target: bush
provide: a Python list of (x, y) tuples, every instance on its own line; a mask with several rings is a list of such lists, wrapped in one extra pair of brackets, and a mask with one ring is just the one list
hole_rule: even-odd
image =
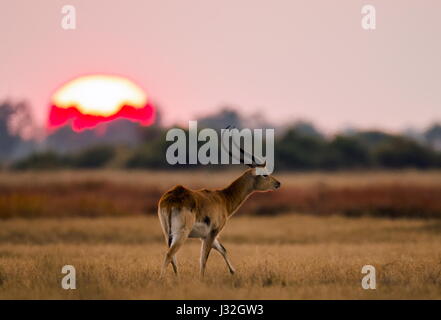
[[(378, 131), (367, 131), (349, 135), (339, 135), (331, 139), (321, 136), (302, 126), (296, 125), (275, 140), (275, 161), (276, 169), (295, 170), (310, 170), (323, 169), (327, 170), (373, 168), (404, 168), (411, 167), (424, 169), (429, 168), (441, 168), (441, 154), (427, 146), (405, 137), (392, 135)], [(103, 145), (91, 147), (75, 154), (70, 154), (63, 156), (51, 151), (35, 153), (15, 163), (13, 167), (17, 169), (50, 169), (66, 167), (83, 168), (97, 168), (110, 165), (121, 166), (129, 168), (176, 169), (212, 168), (216, 170), (226, 168), (226, 166), (180, 165), (170, 166), (166, 160), (166, 150), (171, 143), (165, 140), (166, 131), (161, 128), (148, 127), (142, 132), (144, 143), (135, 149), (129, 148), (125, 149), (124, 153), (118, 152), (115, 146)], [(204, 142), (199, 141), (199, 148)], [(187, 152), (187, 161), (189, 156)]]
[(372, 163), (370, 155), (367, 149), (358, 139), (353, 137), (337, 136), (328, 144), (322, 164), (323, 168), (331, 169), (344, 168), (351, 168), (370, 167)]
[(73, 157), (73, 166), (80, 168), (96, 168), (101, 167), (105, 165), (114, 158), (116, 152), (114, 148), (110, 146), (94, 146), (83, 151)]
[(437, 159), (439, 156), (432, 150), (414, 141), (401, 137), (396, 137), (382, 145), (376, 150), (375, 155), (379, 165), (389, 168), (399, 168), (414, 167), (424, 169), (436, 166)]
[(13, 166), (13, 168), (18, 170), (33, 169), (55, 169), (59, 168), (66, 167), (68, 163), (65, 158), (52, 151), (46, 151), (44, 152), (34, 153), (16, 162)]
[(139, 147), (128, 160), (126, 163), (126, 168), (161, 168), (170, 167), (166, 161), (166, 150), (165, 137), (163, 142), (158, 139), (157, 141), (150, 143), (146, 143)]
[(292, 129), (287, 132), (280, 140), (275, 143), (275, 156), (277, 165), (285, 169), (311, 169), (318, 168), (321, 164), (326, 145), (324, 140), (320, 137), (318, 137), (301, 134), (296, 130)]

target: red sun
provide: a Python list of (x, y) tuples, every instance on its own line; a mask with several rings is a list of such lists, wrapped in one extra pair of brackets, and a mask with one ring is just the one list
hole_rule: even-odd
[(74, 131), (80, 131), (93, 128), (99, 124), (117, 119), (126, 119), (137, 122), (145, 126), (152, 124), (155, 116), (155, 108), (147, 102), (147, 98), (144, 92), (135, 84), (131, 81), (123, 77), (104, 75), (90, 75), (77, 78), (67, 83), (57, 90), (52, 97), (48, 121), (48, 128), (53, 129), (69, 123)]

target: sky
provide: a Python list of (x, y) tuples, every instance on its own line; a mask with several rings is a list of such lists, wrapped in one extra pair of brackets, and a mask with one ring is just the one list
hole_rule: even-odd
[[(235, 106), (247, 116), (260, 111), (270, 122), (285, 123), (299, 119), (311, 120), (326, 132), (351, 126), (369, 129), (401, 130), (409, 126), (424, 128), (441, 118), (441, 0), (333, 0), (221, 0), (124, 0), (47, 0), (43, 1), (7, 0), (0, 2), (0, 40), (0, 99), (27, 100), (32, 107), (39, 122), (45, 123), (51, 96), (63, 83), (80, 75), (99, 73), (126, 76), (143, 88), (150, 100), (160, 107), (165, 124), (181, 123), (215, 112), (223, 105)], [(376, 7), (376, 30), (361, 29), (361, 7), (367, 3)], [(61, 9), (66, 4), (76, 7), (77, 29), (64, 31), (61, 26), (62, 14)]]

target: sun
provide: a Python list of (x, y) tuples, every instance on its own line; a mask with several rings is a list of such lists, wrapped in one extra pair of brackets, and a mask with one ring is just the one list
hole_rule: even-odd
[(78, 78), (69, 82), (58, 90), (53, 97), (53, 102), (60, 107), (67, 107), (75, 105), (84, 114), (88, 114), (102, 116), (108, 116), (117, 112), (124, 104), (130, 104), (135, 107), (141, 107), (145, 105), (147, 101), (147, 97), (141, 89), (132, 82), (124, 78), (113, 76), (94, 75)]
[(95, 127), (98, 123), (114, 120), (118, 118), (123, 118), (138, 122), (143, 125), (148, 125), (152, 123), (154, 119), (154, 108), (148, 103), (146, 95), (140, 87), (126, 78), (110, 75), (89, 75), (76, 78), (60, 87), (53, 95), (51, 99), (51, 104), (48, 121), (48, 128), (55, 128), (70, 123), (75, 131), (80, 131), (86, 129)]

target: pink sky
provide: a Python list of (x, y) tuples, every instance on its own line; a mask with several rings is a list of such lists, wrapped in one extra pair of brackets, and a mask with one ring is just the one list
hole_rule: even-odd
[[(166, 122), (187, 121), (198, 115), (213, 112), (226, 103), (240, 107), (246, 115), (260, 110), (272, 121), (288, 121), (300, 118), (309, 119), (325, 130), (333, 130), (349, 125), (365, 128), (379, 127), (396, 131), (410, 125), (424, 127), (441, 119), (441, 0), (389, 0), (354, 1), (304, 0), (232, 0), (212, 1), (202, 0), (120, 1), (98, 0), (48, 0), (44, 1), (6, 0), (1, 2), (0, 37), (0, 98), (27, 99), (33, 107), (39, 120), (44, 123), (51, 94), (62, 83), (78, 75), (93, 73), (107, 73), (127, 76), (144, 88), (151, 99), (160, 105)], [(360, 25), (362, 4), (373, 4), (377, 11), (377, 31), (364, 31)], [(62, 5), (73, 4), (77, 11), (77, 30), (64, 31), (60, 26)]]

